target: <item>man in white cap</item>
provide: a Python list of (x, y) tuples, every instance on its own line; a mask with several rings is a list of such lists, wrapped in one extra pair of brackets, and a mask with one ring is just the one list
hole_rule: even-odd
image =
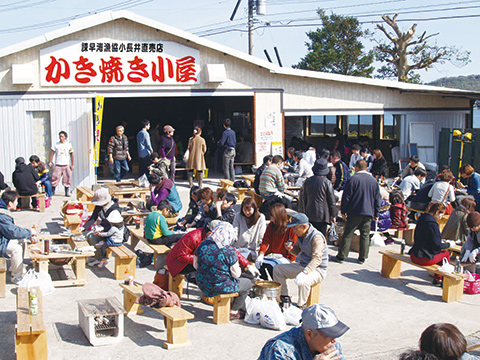
[(274, 338), (267, 341), (262, 350), (258, 360), (327, 360), (325, 359), (335, 360), (346, 359), (343, 355), (341, 344), (335, 340), (349, 330), (348, 326), (338, 320), (334, 312), (330, 307), (319, 304), (315, 304), (306, 308), (302, 313), (302, 321), (301, 325), (281, 334)]
[(290, 302), (288, 294), (287, 279), (295, 279), (295, 283), (299, 288), (299, 293), (297, 306), (304, 309), (310, 292), (311, 286), (320, 282), (324, 281), (327, 273), (328, 257), (327, 246), (325, 237), (310, 223), (308, 217), (302, 213), (296, 213), (291, 216), (291, 220), (286, 226), (291, 227), (297, 236), (298, 240), (294, 245), (286, 243), (285, 247), (291, 254), (296, 255), (296, 261), (289, 264), (280, 264), (275, 266), (273, 272), (273, 278), (282, 285), (281, 290), (281, 296), (282, 302)]

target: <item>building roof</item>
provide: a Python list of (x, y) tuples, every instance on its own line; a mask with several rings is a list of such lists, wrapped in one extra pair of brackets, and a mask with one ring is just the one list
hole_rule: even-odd
[(412, 84), (389, 80), (375, 79), (313, 71), (281, 67), (277, 65), (242, 52), (175, 28), (126, 10), (112, 12), (107, 11), (71, 21), (68, 26), (8, 47), (0, 49), (0, 58), (5, 57), (24, 50), (47, 43), (53, 40), (99, 25), (120, 19), (126, 19), (187, 40), (195, 44), (221, 52), (266, 69), (275, 74), (322, 80), (341, 82), (361, 85), (381, 87), (402, 92), (417, 93), (458, 97), (464, 97), (474, 99), (480, 99), (480, 92), (426, 85)]

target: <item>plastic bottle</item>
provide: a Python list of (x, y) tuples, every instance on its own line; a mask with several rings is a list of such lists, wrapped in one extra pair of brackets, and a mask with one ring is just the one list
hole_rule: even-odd
[(34, 316), (38, 314), (38, 296), (35, 289), (31, 289), (30, 292), (30, 315)]
[(128, 267), (125, 271), (124, 282), (125, 285), (129, 285), (130, 281), (130, 275)]
[(88, 218), (89, 218), (88, 213), (88, 207), (85, 203), (83, 206), (82, 216), (81, 214), (82, 225), (87, 222)]
[(50, 241), (49, 239), (44, 239), (43, 241), (44, 249), (44, 253), (45, 255), (49, 255)]
[(141, 217), (137, 216), (136, 215), (135, 220), (136, 229), (139, 229), (140, 227), (140, 218)]
[(36, 234), (36, 227), (34, 224), (32, 227), (32, 231), (31, 242), (34, 244), (38, 242)]
[(401, 249), (400, 251), (402, 255), (405, 254), (405, 250), (406, 244), (405, 240), (402, 240), (401, 245)]

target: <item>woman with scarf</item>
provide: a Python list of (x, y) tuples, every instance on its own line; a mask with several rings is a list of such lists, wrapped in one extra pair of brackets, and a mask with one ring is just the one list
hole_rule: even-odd
[(237, 319), (241, 318), (240, 308), (244, 308), (245, 300), (252, 286), (251, 280), (244, 278), (240, 278), (242, 271), (241, 267), (249, 267), (248, 262), (244, 257), (237, 253), (235, 249), (231, 246), (236, 237), (236, 231), (230, 223), (223, 222), (219, 222), (209, 236), (200, 244), (195, 252), (194, 262), (193, 264), (197, 271), (197, 284), (206, 297), (212, 297), (222, 294), (239, 293), (237, 297), (233, 298), (230, 316), (231, 319)]

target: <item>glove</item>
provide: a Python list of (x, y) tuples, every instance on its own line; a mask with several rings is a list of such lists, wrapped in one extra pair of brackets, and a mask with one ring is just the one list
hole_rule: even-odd
[(474, 263), (476, 262), (476, 258), (479, 251), (478, 247), (477, 249), (472, 250), (469, 257), (470, 262)]
[(255, 262), (255, 265), (257, 269), (260, 269), (263, 263), (264, 259), (264, 255), (262, 254), (260, 254), (257, 258)]
[(469, 259), (471, 252), (470, 250), (466, 250), (462, 259), (461, 262), (467, 262)]
[(307, 278), (307, 274), (306, 274), (302, 271), (296, 276), (294, 281), (297, 286), (302, 286), (306, 280)]
[(253, 265), (249, 265), (247, 269), (247, 271), (251, 273), (254, 277), (256, 276), (260, 276), (260, 272), (258, 271), (257, 267)]
[(445, 242), (449, 244), (449, 247), (454, 247), (456, 245), (455, 241), (451, 240), (448, 240)]

